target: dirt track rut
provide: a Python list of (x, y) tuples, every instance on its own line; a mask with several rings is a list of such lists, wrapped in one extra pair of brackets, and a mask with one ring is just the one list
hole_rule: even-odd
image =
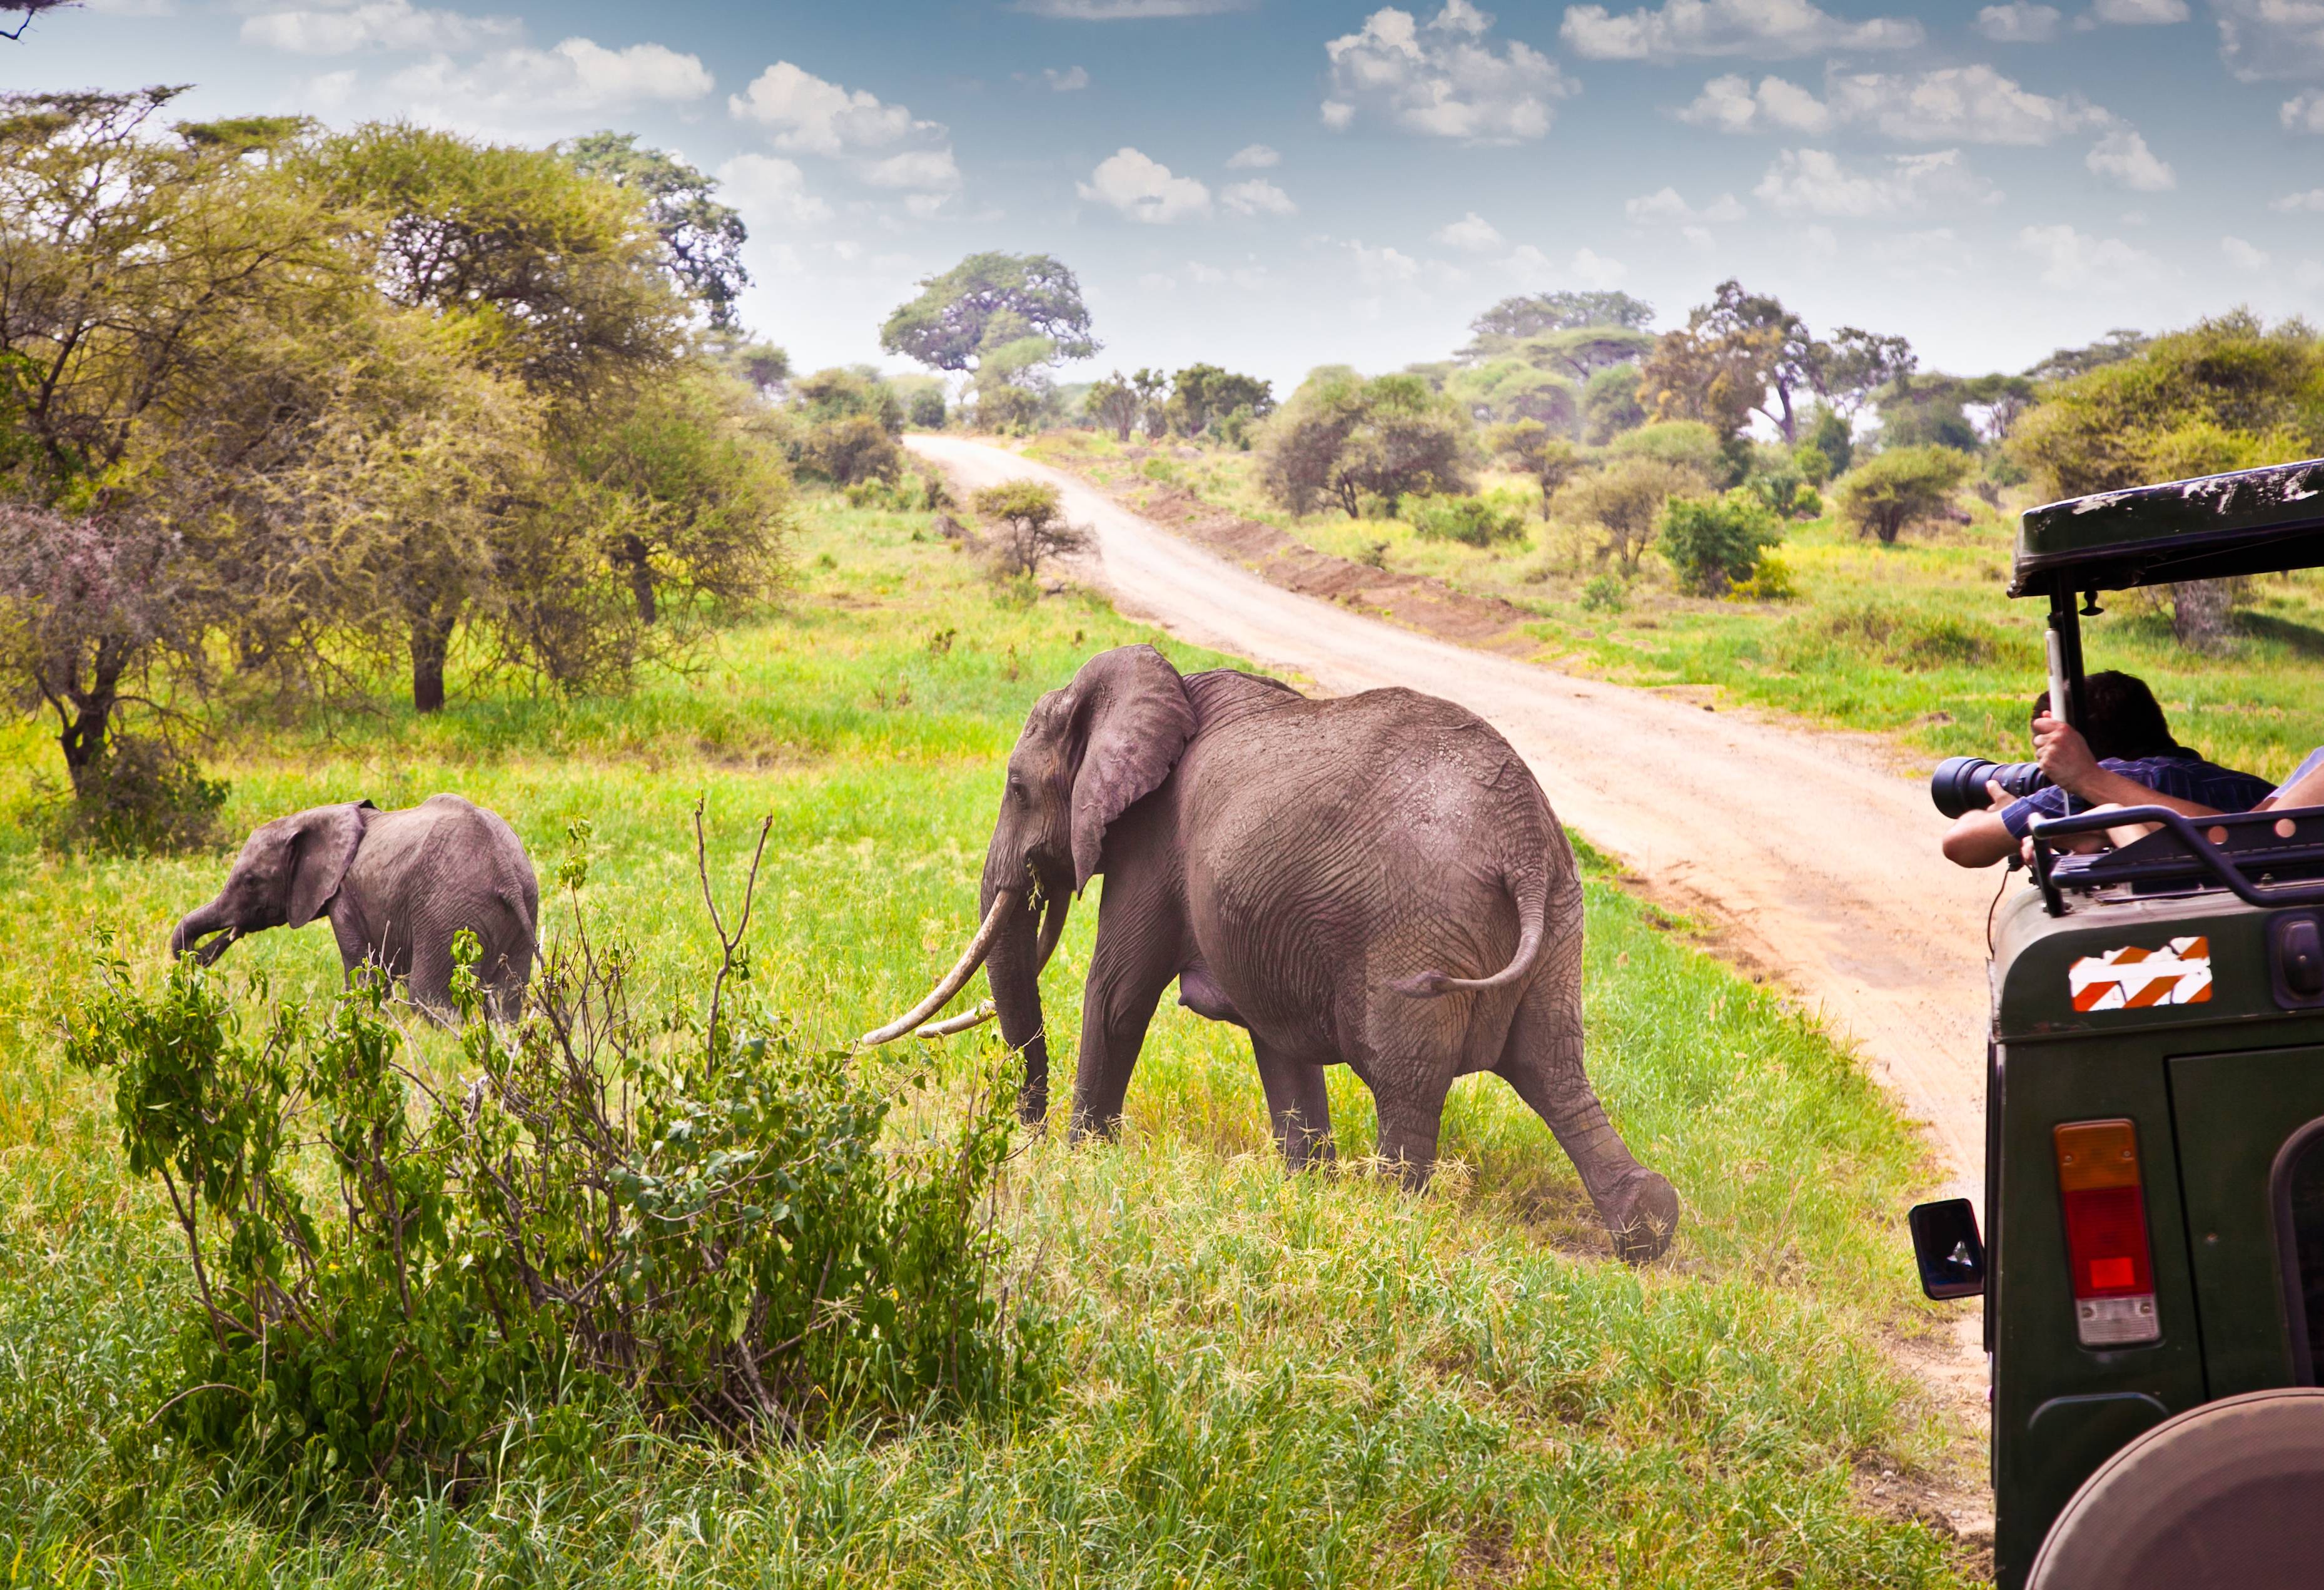
[(1643, 879), (1650, 893), (1693, 909), (1720, 925), (1730, 953), (1770, 974), (1860, 1049), (1909, 1114), (1925, 1125), (1953, 1189), (1981, 1199), (1985, 924), (1997, 877), (1951, 867), (1935, 848), (1941, 824), (1919, 781), (1872, 737), (1822, 732), (1582, 678), (1440, 640), (1278, 587), (1146, 520), (1070, 476), (995, 448), (948, 436), (912, 436), (908, 445), (974, 488), (1024, 476), (1056, 484), (1072, 520), (1094, 527), (1107, 584), (1119, 605), (1189, 640), (1299, 672), (1334, 694), (1399, 684), (1458, 701), (1495, 725), (1530, 763), (1561, 818)]

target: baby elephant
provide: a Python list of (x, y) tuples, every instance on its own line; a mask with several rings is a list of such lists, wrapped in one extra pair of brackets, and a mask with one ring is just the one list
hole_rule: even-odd
[(268, 822), (250, 836), (217, 899), (181, 919), (170, 937), (172, 954), (192, 953), (208, 966), (238, 937), (280, 925), (297, 929), (327, 913), (348, 975), (367, 963), (406, 980), (414, 1001), (441, 1020), (451, 1015), (452, 940), (463, 928), (475, 932), (483, 948), (477, 969), (493, 1020), (516, 1017), (534, 958), (539, 901), (537, 876), (521, 841), (503, 818), (454, 794), (437, 794), (414, 808), (382, 811), (368, 800), (314, 808)]

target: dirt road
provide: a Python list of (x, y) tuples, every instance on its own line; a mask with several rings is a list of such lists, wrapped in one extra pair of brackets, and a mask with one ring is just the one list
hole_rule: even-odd
[(1766, 969), (1861, 1048), (1910, 1114), (1925, 1124), (1958, 1191), (1981, 1199), (1985, 921), (1997, 875), (1955, 869), (1935, 849), (1941, 826), (1924, 789), (1868, 737), (1817, 732), (1584, 679), (1440, 641), (1279, 588), (1155, 525), (1063, 473), (965, 439), (928, 435), (907, 444), (973, 488), (1026, 476), (1057, 485), (1072, 521), (1094, 526), (1109, 586), (1120, 606), (1189, 640), (1302, 673), (1335, 694), (1399, 684), (1456, 700), (1494, 724), (1529, 762), (1562, 818), (1646, 880), (1649, 889), (1722, 923), (1736, 953)]

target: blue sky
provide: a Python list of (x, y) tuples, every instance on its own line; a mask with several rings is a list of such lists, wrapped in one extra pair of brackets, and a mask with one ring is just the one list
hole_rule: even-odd
[(719, 175), (752, 230), (746, 319), (806, 365), (878, 359), (876, 324), (923, 277), (976, 248), (1052, 252), (1079, 272), (1104, 350), (1068, 375), (1204, 359), (1291, 383), (1320, 362), (1383, 369), (1448, 353), (1477, 311), (1510, 291), (1617, 286), (1655, 303), (1666, 326), (1728, 275), (1781, 297), (1821, 332), (1844, 323), (1910, 336), (1931, 368), (2011, 370), (2116, 326), (2170, 327), (2233, 305), (2324, 318), (2324, 0), (2081, 0), (2076, 5), (1662, 0), (1651, 5), (1327, 4), (1318, 0), (853, 0), (849, 4), (429, 4), (428, 0), (88, 0), (0, 46), (0, 88), (197, 84), (188, 115), (302, 110), (337, 125), (395, 116), (532, 143), (606, 126), (635, 131)]

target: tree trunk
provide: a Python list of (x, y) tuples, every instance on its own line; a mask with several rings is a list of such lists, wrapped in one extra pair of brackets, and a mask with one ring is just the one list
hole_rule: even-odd
[(2176, 640), (2190, 650), (2207, 652), (2219, 651), (2228, 637), (2233, 595), (2232, 582), (2227, 578), (2178, 583), (2172, 587), (2173, 604), (2172, 626)]
[(99, 642), (90, 685), (87, 691), (69, 684), (59, 694), (50, 696), (62, 723), (58, 739), (76, 800), (85, 799), (91, 793), (90, 782), (109, 740), (111, 713), (117, 704), (120, 680), (126, 661), (111, 642)]
[(640, 621), (650, 625), (657, 621), (657, 599), (649, 549), (641, 538), (633, 533), (623, 536), (619, 559), (626, 565)]
[(445, 703), (445, 670), (454, 627), (453, 616), (430, 612), (413, 617), (410, 634), (414, 707), (421, 715), (439, 711)]

